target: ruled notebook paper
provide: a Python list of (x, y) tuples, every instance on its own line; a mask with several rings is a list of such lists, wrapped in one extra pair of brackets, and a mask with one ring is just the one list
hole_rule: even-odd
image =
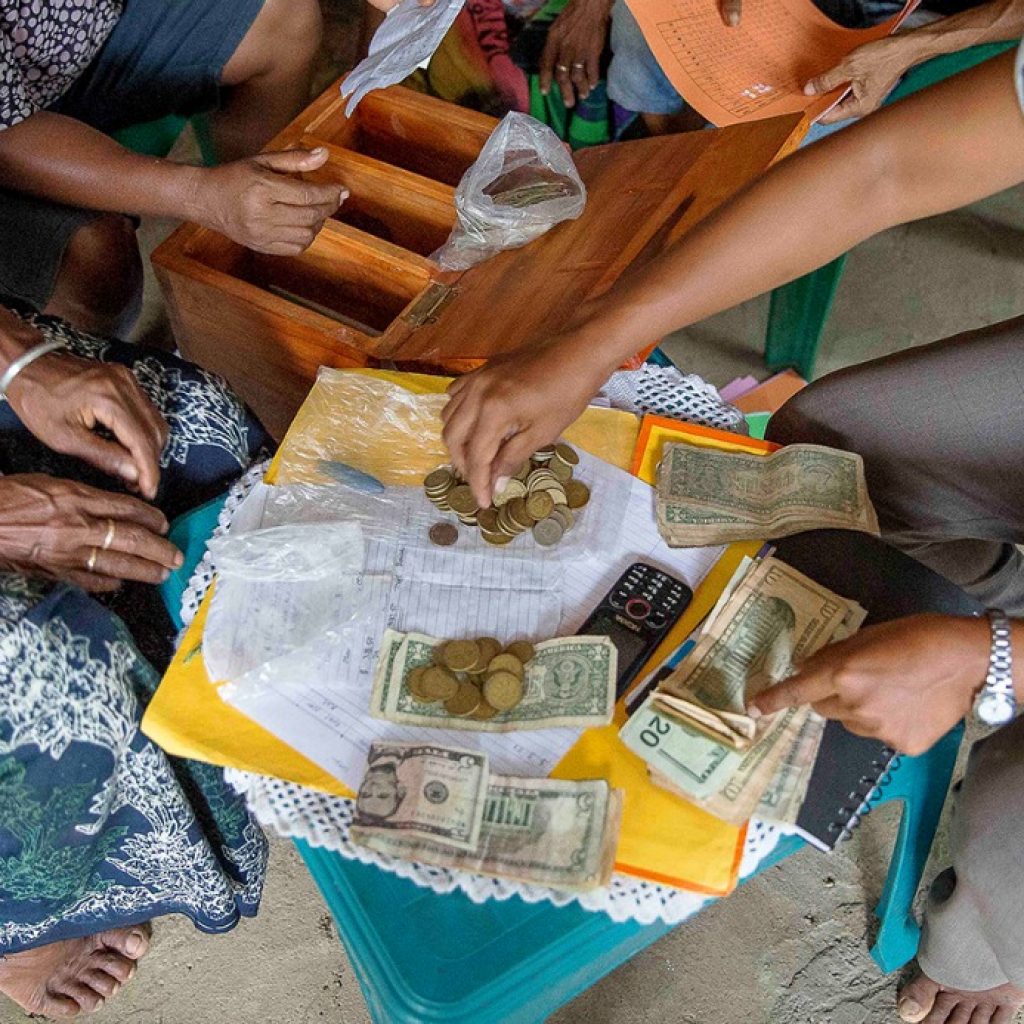
[[(368, 711), (380, 640), (386, 628), (452, 638), (492, 635), (505, 643), (523, 637), (538, 640), (574, 633), (617, 579), (635, 560), (647, 561), (696, 587), (723, 549), (669, 549), (660, 538), (654, 515), (654, 488), (618, 469), (582, 452), (578, 476), (590, 485), (593, 499), (580, 516), (579, 524), (556, 549), (541, 549), (526, 535), (504, 548), (489, 547), (470, 529), (461, 529), (459, 542), (451, 548), (432, 547), (425, 539), (427, 528), (440, 515), (415, 488), (390, 489), (395, 503), (390, 520), (368, 536), (364, 573), (356, 579), (358, 618), (349, 618), (330, 633), (247, 670), (219, 688), (222, 698), (355, 790), (363, 777), (369, 743), (381, 740), (440, 743), (486, 752), (496, 774), (546, 776), (577, 740), (580, 730), (563, 728), (496, 734), (411, 727), (371, 718)], [(321, 497), (299, 502), (281, 498), (290, 489), (263, 488), (240, 520), (246, 528), (337, 518), (351, 499), (358, 511), (374, 507), (369, 498), (352, 496), (338, 488), (305, 488)], [(254, 599), (254, 611), (263, 629), (277, 629), (272, 585)]]

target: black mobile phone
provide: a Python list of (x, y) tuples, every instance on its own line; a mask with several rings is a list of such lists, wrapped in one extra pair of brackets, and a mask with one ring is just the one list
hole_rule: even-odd
[(620, 698), (669, 631), (682, 615), (692, 600), (692, 590), (682, 581), (647, 563), (637, 561), (627, 569), (578, 631), (578, 635), (606, 635), (613, 641), (618, 652), (616, 698)]

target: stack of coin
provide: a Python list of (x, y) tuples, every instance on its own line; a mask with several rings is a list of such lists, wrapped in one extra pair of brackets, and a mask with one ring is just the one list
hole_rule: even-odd
[(443, 703), (446, 712), (454, 717), (487, 720), (502, 712), (512, 711), (521, 701), (525, 693), (525, 667), (534, 656), (534, 647), (528, 641), (517, 641), (503, 649), (499, 641), (491, 637), (483, 637), (476, 640), (450, 640), (434, 649), (433, 664), (412, 669), (403, 683), (414, 699), (422, 703)]
[(590, 500), (590, 491), (586, 484), (573, 478), (574, 468), (579, 462), (579, 455), (570, 445), (559, 443), (538, 450), (493, 498), (490, 508), (481, 509), (467, 486), (450, 467), (439, 467), (424, 479), (424, 488), (429, 499), (440, 510), (454, 512), (463, 524), (478, 527), (484, 540), (493, 545), (509, 544), (520, 534), (531, 531), (537, 543), (546, 547), (556, 545), (575, 522), (574, 510), (582, 509)]

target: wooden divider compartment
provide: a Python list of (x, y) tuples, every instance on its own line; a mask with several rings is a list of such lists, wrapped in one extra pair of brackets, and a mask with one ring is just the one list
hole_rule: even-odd
[(301, 144), (306, 147), (326, 146), (330, 154), (327, 165), (303, 176), (309, 180), (346, 186), (350, 194), (332, 219), (421, 256), (428, 257), (445, 242), (455, 222), (454, 189), (449, 185), (393, 167), (359, 153), (343, 149), (312, 136), (304, 136)]
[(493, 118), (399, 87), (369, 94), (361, 102), (350, 119), (343, 116), (344, 103), (339, 99), (306, 126), (306, 134), (350, 151), (453, 187), (475, 160), (497, 123)]

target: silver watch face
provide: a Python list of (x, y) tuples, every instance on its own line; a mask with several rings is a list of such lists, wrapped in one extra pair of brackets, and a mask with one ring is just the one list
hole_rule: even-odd
[(987, 694), (982, 696), (978, 702), (976, 710), (977, 716), (984, 724), (994, 726), (1006, 724), (1013, 719), (1015, 710), (1013, 703), (1003, 695), (997, 694)]

